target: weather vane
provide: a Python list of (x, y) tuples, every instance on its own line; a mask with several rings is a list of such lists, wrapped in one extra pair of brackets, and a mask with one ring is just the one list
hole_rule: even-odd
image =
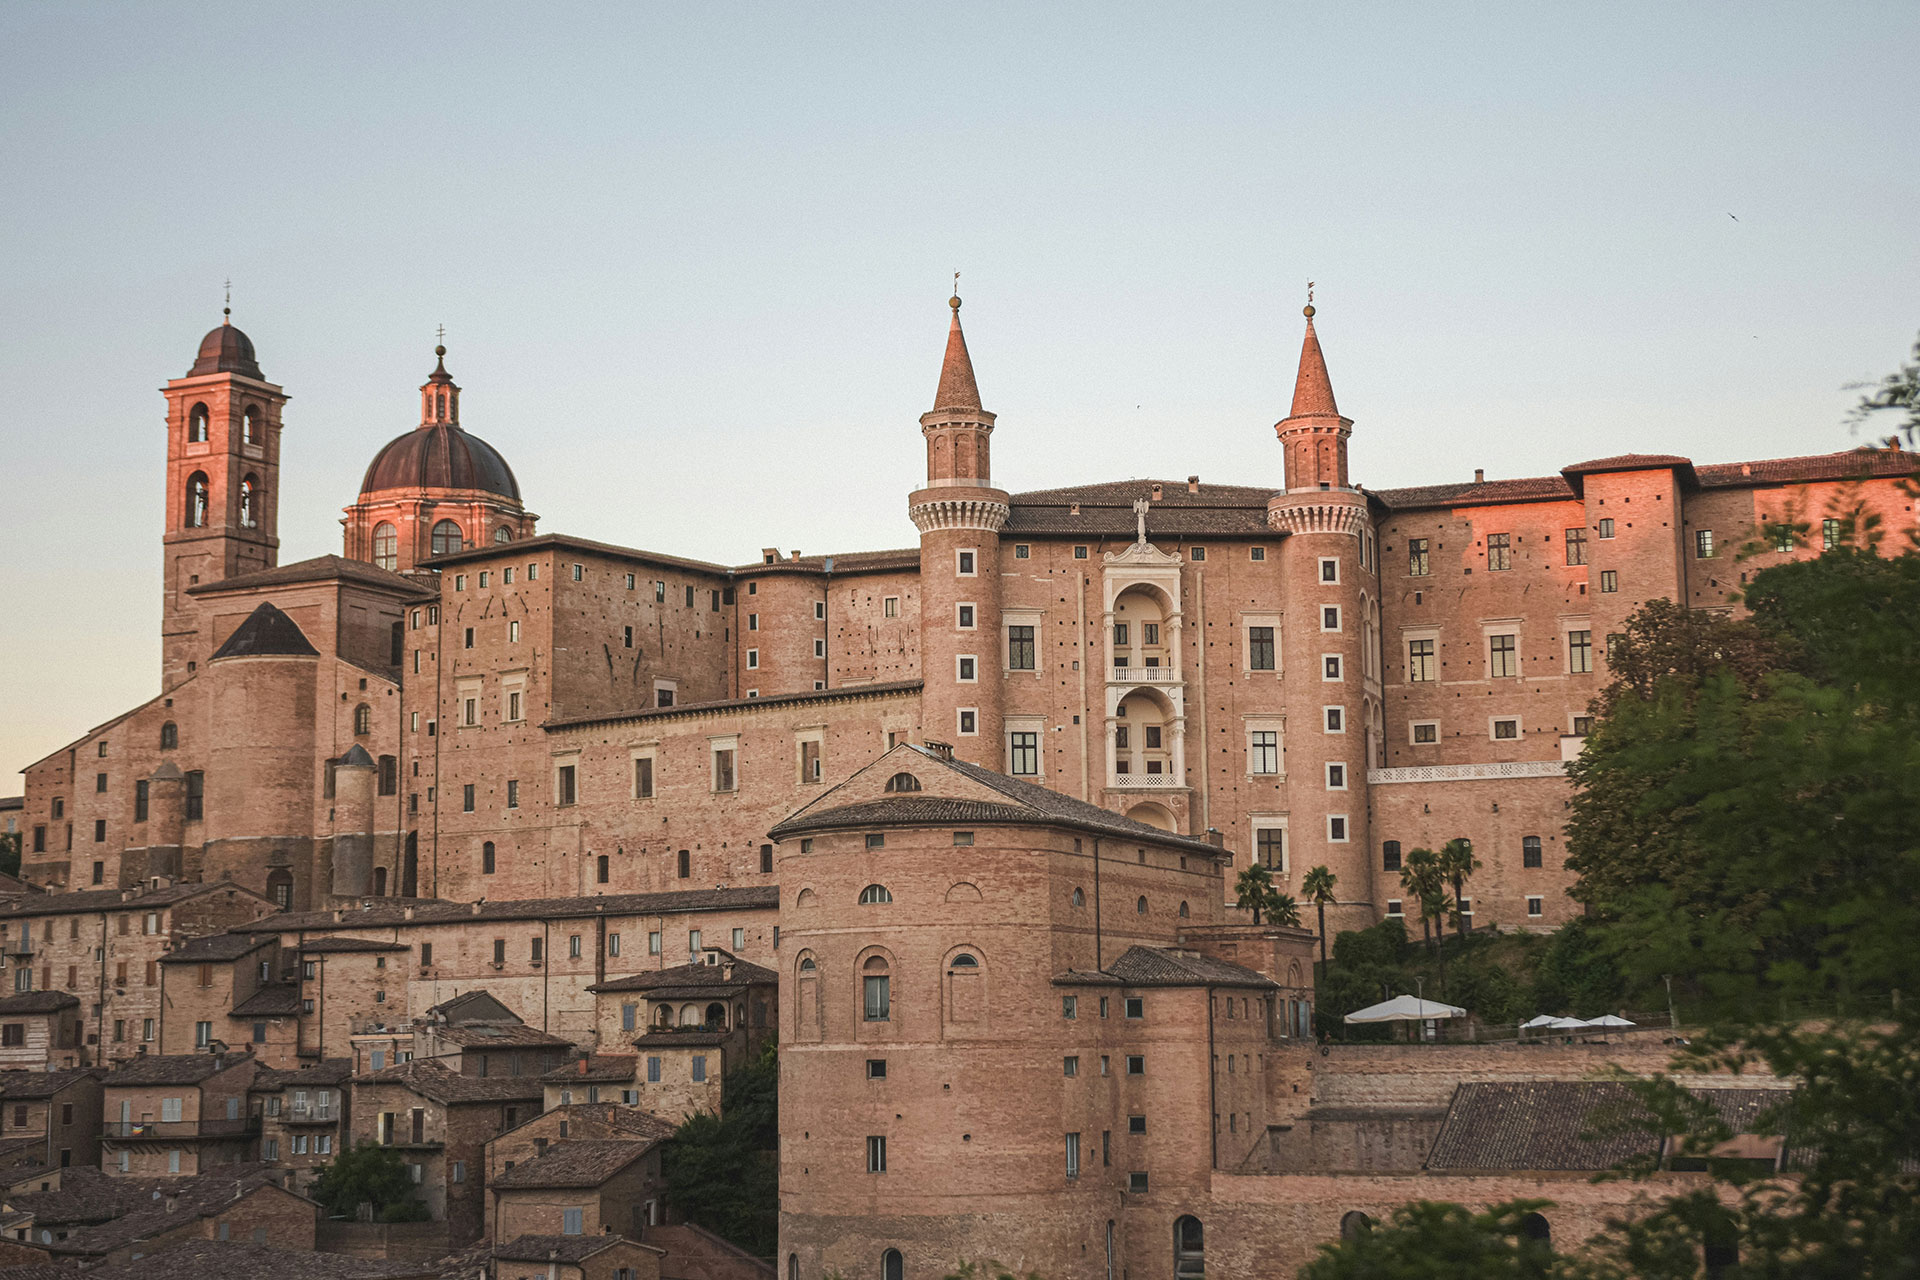
[(231, 281), (229, 277), (225, 282), (224, 286), (225, 290), (225, 300), (223, 306), (223, 315), (230, 315), (231, 307)]
[(1308, 286), (1308, 305), (1312, 305), (1313, 301), (1313, 293), (1315, 286), (1315, 282), (1309, 281)]

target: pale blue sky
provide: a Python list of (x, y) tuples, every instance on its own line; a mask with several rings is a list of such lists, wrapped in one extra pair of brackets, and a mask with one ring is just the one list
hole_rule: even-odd
[(958, 268), (983, 399), (999, 416), (995, 478), (1011, 489), (1150, 475), (1278, 484), (1272, 425), (1288, 405), (1306, 279), (1319, 280), (1320, 328), (1342, 410), (1355, 419), (1353, 475), (1373, 487), (1546, 472), (1587, 457), (1640, 448), (1729, 460), (1848, 448), (1846, 384), (1890, 371), (1920, 330), (1920, 83), (1910, 73), (1920, 5), (620, 5), (86, 5), (17, 2), (0, 7), (0, 360), (14, 519), (0, 619), (0, 794), (12, 771), (156, 689), (163, 380), (183, 374), (232, 276), (235, 316), (289, 394), (280, 510), (283, 561), (339, 550), (339, 513), (379, 445), (412, 425), (436, 325), (445, 323), (466, 424), (507, 455), (543, 528), (736, 563), (768, 544), (817, 552), (912, 545), (904, 501), (923, 460), (916, 423), (936, 384), (950, 272)]

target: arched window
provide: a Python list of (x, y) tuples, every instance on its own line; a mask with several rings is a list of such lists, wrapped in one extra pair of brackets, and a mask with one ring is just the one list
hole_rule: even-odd
[(262, 435), (260, 412), (257, 406), (247, 405), (244, 410), (242, 424), (242, 443), (249, 445), (260, 443)]
[(505, 544), (513, 541), (513, 531), (505, 526), (500, 526), (494, 531), (493, 540), (495, 544)]
[(1190, 917), (1190, 911), (1188, 902), (1184, 901), (1179, 903), (1178, 914), (1179, 918), (1185, 919)]
[(899, 1250), (890, 1248), (883, 1252), (881, 1260), (882, 1280), (904, 1280), (904, 1258)]
[(441, 520), (434, 525), (431, 532), (431, 554), (436, 556), (453, 553), (462, 549), (462, 533), (458, 524), (450, 520)]
[(1148, 899), (1144, 896), (1140, 896), (1137, 901), (1136, 908), (1137, 914), (1145, 916), (1148, 912)]
[(239, 518), (241, 526), (245, 528), (257, 527), (258, 519), (259, 485), (257, 479), (249, 473), (241, 482), (239, 500)]
[(801, 959), (798, 966), (798, 971), (802, 973), (813, 973), (817, 971), (817, 966), (815, 960), (810, 956), (806, 956)]
[(359, 704), (355, 709), (353, 722), (355, 735), (366, 735), (372, 732), (372, 711), (369, 704)]
[(872, 956), (862, 965), (863, 1017), (866, 1022), (885, 1022), (890, 1020), (890, 978), (888, 962), (882, 956)]
[(1520, 1237), (1534, 1252), (1551, 1252), (1551, 1229), (1547, 1219), (1537, 1211), (1524, 1216), (1520, 1222)]
[(698, 1006), (689, 1003), (680, 1010), (679, 1025), (684, 1028), (700, 1028), (704, 1023), (702, 1012)]
[(188, 443), (204, 443), (208, 441), (210, 416), (207, 406), (203, 403), (196, 403), (190, 411), (187, 436)]
[(160, 732), (160, 750), (171, 750), (178, 747), (178, 731), (176, 723), (170, 721), (162, 724)]
[(392, 523), (383, 522), (374, 529), (372, 548), (375, 566), (391, 571), (397, 569), (397, 530)]
[(185, 496), (185, 526), (191, 528), (206, 527), (208, 521), (209, 501), (209, 487), (206, 475), (196, 471), (188, 478)]
[(1183, 1215), (1174, 1222), (1174, 1276), (1179, 1277), (1200, 1277), (1205, 1275), (1203, 1223), (1196, 1217), (1191, 1215)]
[(1075, 908), (1083, 908), (1085, 905), (1085, 894), (1083, 889), (1077, 887), (1073, 889), (1071, 896), (1071, 905)]
[(654, 1007), (654, 1022), (656, 1026), (663, 1029), (672, 1027), (674, 1018), (673, 1010), (670, 1005), (661, 1004)]
[(1340, 1224), (1340, 1234), (1342, 1239), (1347, 1240), (1357, 1239), (1371, 1230), (1373, 1223), (1369, 1215), (1361, 1211), (1356, 1210), (1348, 1212), (1342, 1216)]
[(885, 790), (892, 793), (917, 792), (922, 790), (921, 784), (917, 777), (906, 771), (893, 775), (887, 782)]
[(977, 971), (979, 967), (978, 958), (971, 954), (963, 952), (955, 956), (951, 962), (951, 968), (956, 970)]
[(292, 874), (285, 868), (276, 868), (268, 874), (266, 882), (267, 895), (272, 902), (282, 910), (290, 910), (294, 884)]
[(482, 868), (483, 874), (494, 874), (497, 866), (497, 854), (495, 842), (485, 841), (482, 846)]
[(726, 1026), (727, 1014), (726, 1006), (719, 1002), (713, 1002), (706, 1007), (704, 1021), (707, 1030), (724, 1030)]
[(797, 1253), (790, 1253), (787, 1262), (787, 1280), (800, 1280), (800, 1272), (799, 1261)]
[(386, 896), (387, 892), (388, 874), (386, 867), (376, 867), (373, 874), (373, 892), (375, 896)]
[(877, 884), (870, 884), (861, 891), (858, 901), (860, 905), (873, 905), (891, 903), (893, 899), (891, 893), (885, 886)]

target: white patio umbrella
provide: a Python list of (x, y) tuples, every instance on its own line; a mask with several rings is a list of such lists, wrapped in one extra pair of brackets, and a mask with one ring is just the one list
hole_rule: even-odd
[(1520, 1024), (1520, 1030), (1542, 1029), (1553, 1025), (1559, 1020), (1555, 1015), (1538, 1015)]
[(1556, 1030), (1573, 1030), (1586, 1029), (1593, 1025), (1587, 1021), (1569, 1017), (1556, 1017), (1544, 1025), (1549, 1028)]
[(1586, 1025), (1590, 1027), (1603, 1028), (1627, 1028), (1636, 1026), (1636, 1023), (1617, 1015), (1607, 1014), (1587, 1021)]
[(1441, 1020), (1465, 1016), (1467, 1011), (1463, 1008), (1426, 1000), (1410, 995), (1401, 995), (1390, 1000), (1361, 1009), (1347, 1015), (1344, 1020), (1348, 1024), (1395, 1022), (1417, 1022)]

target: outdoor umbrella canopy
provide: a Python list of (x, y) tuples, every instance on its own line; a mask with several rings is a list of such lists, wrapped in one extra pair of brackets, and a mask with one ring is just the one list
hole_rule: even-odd
[(1546, 1028), (1557, 1030), (1573, 1030), (1589, 1028), (1592, 1024), (1586, 1021), (1569, 1017), (1557, 1017), (1544, 1024)]
[(1617, 1015), (1608, 1014), (1587, 1021), (1586, 1026), (1598, 1028), (1622, 1028), (1635, 1027), (1636, 1023)]
[(1390, 1000), (1361, 1009), (1347, 1015), (1344, 1020), (1347, 1024), (1366, 1023), (1430, 1021), (1466, 1016), (1467, 1011), (1463, 1008), (1421, 999), (1411, 995), (1401, 995)]
[(1519, 1025), (1521, 1030), (1538, 1029), (1553, 1026), (1560, 1020), (1555, 1015), (1539, 1015)]

